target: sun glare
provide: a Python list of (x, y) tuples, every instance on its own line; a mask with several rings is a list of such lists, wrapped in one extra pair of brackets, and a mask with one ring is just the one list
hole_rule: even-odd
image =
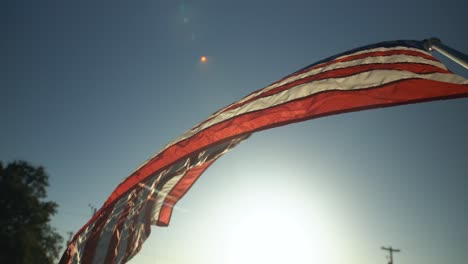
[(260, 195), (246, 205), (245, 212), (233, 227), (225, 249), (226, 264), (250, 264), (267, 263), (271, 264), (290, 263), (311, 263), (330, 264), (335, 263), (331, 249), (329, 233), (325, 224), (320, 222), (320, 215), (312, 215), (305, 213), (299, 202), (287, 196), (270, 193), (270, 195)]

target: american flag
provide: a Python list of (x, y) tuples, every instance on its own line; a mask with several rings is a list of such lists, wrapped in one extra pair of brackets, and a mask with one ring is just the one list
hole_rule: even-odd
[(367, 109), (443, 99), (468, 97), (468, 80), (452, 73), (440, 62), (424, 49), (424, 43), (420, 41), (390, 41), (358, 48), (320, 61), (291, 74), (272, 84), (254, 92), (240, 100), (216, 112), (169, 144), (139, 167), (128, 177), (120, 183), (97, 213), (76, 233), (63, 255), (59, 263), (125, 263), (138, 253), (151, 231), (150, 225), (168, 226), (173, 208), (205, 170), (222, 155), (242, 141), (254, 132), (305, 120), (336, 114)]

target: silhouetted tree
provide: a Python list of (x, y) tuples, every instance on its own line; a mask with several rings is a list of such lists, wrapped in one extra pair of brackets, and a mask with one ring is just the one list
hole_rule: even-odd
[(20, 161), (16, 161), (8, 164), (5, 168), (0, 161), (0, 263), (53, 263), (59, 255), (61, 248), (62, 238), (49, 224), (51, 216), (56, 213), (57, 203), (49, 201), (44, 201), (47, 195), (45, 189), (48, 185), (48, 177), (45, 172), (43, 167), (34, 167), (26, 162)]

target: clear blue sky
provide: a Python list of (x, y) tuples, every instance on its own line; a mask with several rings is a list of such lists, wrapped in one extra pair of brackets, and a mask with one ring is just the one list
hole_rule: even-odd
[[(141, 163), (165, 145), (216, 110), (309, 64), (340, 52), (371, 43), (400, 39), (422, 39), (437, 35), (444, 43), (468, 53), (468, 2), (459, 0), (431, 1), (295, 1), (183, 1), (179, 0), (143, 1), (26, 1), (16, 0), (0, 2), (1, 35), (0, 160), (7, 162), (19, 159), (45, 166), (50, 177), (49, 197), (61, 206), (52, 223), (65, 238), (68, 231), (77, 231), (90, 217), (89, 203), (99, 208), (118, 183)], [(390, 245), (404, 250), (395, 256), (395, 263), (464, 264), (468, 258), (468, 98), (346, 114), (309, 121), (258, 133), (223, 157), (208, 170), (178, 205), (169, 228), (155, 228), (140, 254), (130, 263), (250, 263), (271, 262), (294, 256), (303, 256), (297, 263), (386, 263), (385, 254), (379, 247)], [(468, 71), (447, 62), (449, 68), (467, 78)], [(205, 65), (198, 62), (203, 54), (209, 59)]]

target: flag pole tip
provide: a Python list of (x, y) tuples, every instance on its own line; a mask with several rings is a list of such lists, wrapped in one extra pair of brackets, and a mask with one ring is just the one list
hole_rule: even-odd
[(435, 37), (430, 37), (432, 38), (426, 39), (423, 41), (425, 50), (429, 51), (433, 51), (434, 50), (434, 46), (440, 45), (441, 44), (441, 40), (439, 38)]

